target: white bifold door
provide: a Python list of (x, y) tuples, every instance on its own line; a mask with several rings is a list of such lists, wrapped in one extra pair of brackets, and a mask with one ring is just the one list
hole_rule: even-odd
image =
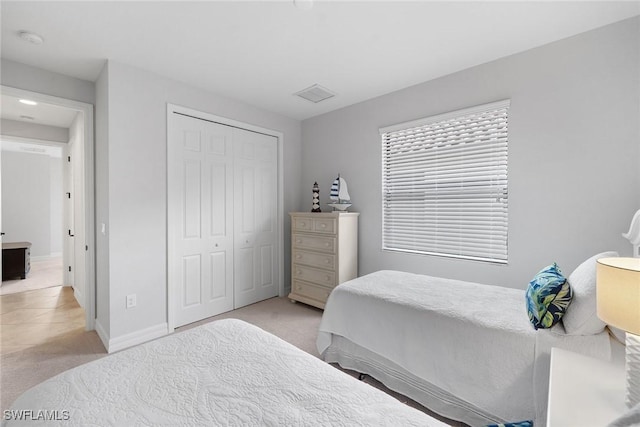
[(177, 327), (278, 295), (277, 186), (277, 138), (272, 136), (171, 112), (169, 116), (168, 165), (168, 187), (169, 301), (174, 316), (173, 326)]

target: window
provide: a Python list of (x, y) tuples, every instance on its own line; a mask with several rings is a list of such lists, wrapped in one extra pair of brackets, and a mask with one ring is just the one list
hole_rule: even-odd
[(510, 101), (506, 100), (474, 107), (380, 129), (382, 141), (383, 250), (388, 250), (477, 260), (498, 263), (507, 263), (508, 199), (507, 174), (508, 112)]

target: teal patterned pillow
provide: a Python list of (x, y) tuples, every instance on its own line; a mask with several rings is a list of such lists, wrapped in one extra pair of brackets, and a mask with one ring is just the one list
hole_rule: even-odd
[(526, 303), (529, 319), (536, 330), (540, 328), (549, 328), (556, 324), (562, 317), (566, 311), (572, 299), (572, 291), (566, 279), (560, 271), (556, 263), (540, 271), (529, 284), (526, 294)]
[(495, 424), (491, 424), (486, 426), (487, 427), (533, 427), (533, 421), (522, 421), (518, 422), (510, 423)]

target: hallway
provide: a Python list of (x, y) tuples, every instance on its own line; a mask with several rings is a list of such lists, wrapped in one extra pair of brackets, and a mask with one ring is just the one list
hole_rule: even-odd
[(76, 330), (84, 331), (84, 311), (78, 304), (74, 297), (72, 287), (55, 286), (43, 289), (28, 291), (0, 296), (0, 354), (4, 355), (39, 345), (55, 339), (60, 336)]

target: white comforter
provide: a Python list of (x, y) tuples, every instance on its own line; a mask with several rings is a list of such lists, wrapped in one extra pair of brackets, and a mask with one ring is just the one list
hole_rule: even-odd
[[(67, 371), (29, 390), (16, 400), (9, 413), (33, 418), (46, 413), (69, 421), (46, 421), (46, 425), (83, 426), (229, 426), (380, 425), (441, 426), (445, 425), (421, 412), (407, 406), (272, 335), (242, 321), (230, 319), (218, 321), (133, 348)], [(9, 426), (21, 424), (13, 421), (4, 422)]]
[(610, 356), (609, 338), (606, 333), (586, 337), (566, 335), (560, 324), (551, 329), (535, 331), (529, 321), (526, 313), (524, 291), (393, 271), (379, 271), (342, 284), (333, 290), (327, 303), (320, 327), (317, 345), (321, 355), (330, 345), (333, 334), (341, 336), (393, 362), (416, 376), (493, 415), (493, 421), (517, 421), (534, 418), (539, 426), (544, 424), (549, 356), (551, 346), (559, 347), (606, 359)]

